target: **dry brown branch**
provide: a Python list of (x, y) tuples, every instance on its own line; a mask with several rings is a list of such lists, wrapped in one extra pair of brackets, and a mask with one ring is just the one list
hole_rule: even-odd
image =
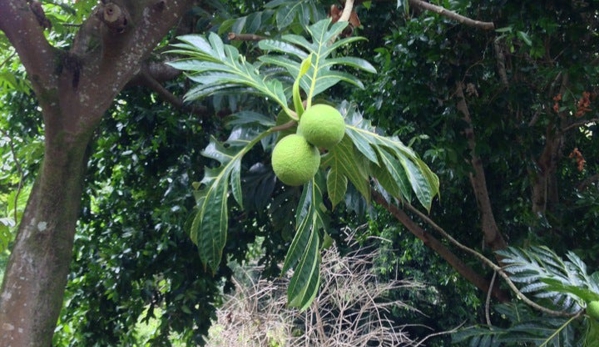
[(485, 30), (494, 30), (495, 28), (494, 23), (490, 22), (484, 22), (476, 20), (463, 16), (439, 6), (428, 3), (421, 0), (410, 0), (409, 2), (411, 6), (417, 7), (423, 9), (437, 13), (450, 19), (466, 25)]

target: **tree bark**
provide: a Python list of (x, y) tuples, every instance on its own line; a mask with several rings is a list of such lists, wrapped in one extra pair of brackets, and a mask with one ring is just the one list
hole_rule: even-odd
[(82, 26), (70, 51), (62, 51), (51, 46), (44, 37), (39, 13), (34, 13), (26, 0), (0, 0), (0, 27), (16, 50), (27, 72), (42, 111), (45, 129), (45, 149), (43, 162), (27, 205), (8, 264), (0, 296), (0, 346), (27, 347), (50, 346), (61, 307), (71, 259), (75, 228), (79, 212), (86, 164), (86, 149), (104, 113), (125, 84), (137, 73), (143, 60), (194, 1), (134, 0), (110, 1), (100, 4)]
[(471, 155), (470, 162), (473, 168), (473, 173), (470, 174), (470, 179), (481, 216), (482, 228), (485, 242), (493, 250), (500, 250), (506, 248), (507, 244), (499, 230), (495, 220), (487, 187), (486, 178), (482, 161), (476, 151), (476, 140), (468, 106), (465, 100), (463, 83), (459, 82), (456, 85), (457, 108), (462, 114), (464, 120), (468, 125), (464, 132), (469, 145)]

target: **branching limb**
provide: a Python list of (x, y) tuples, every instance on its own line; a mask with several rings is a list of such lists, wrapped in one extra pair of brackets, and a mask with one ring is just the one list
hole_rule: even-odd
[(405, 207), (409, 210), (417, 215), (450, 242), (459, 248), (473, 255), (499, 274), (506, 282), (512, 291), (523, 301), (530, 306), (549, 315), (555, 316), (570, 317), (578, 313), (567, 313), (569, 312), (556, 311), (543, 307), (529, 299), (519, 290), (511, 280), (508, 275), (502, 268), (478, 252), (462, 244), (450, 235), (427, 216), (409, 204), (406, 204)]
[(485, 30), (494, 30), (495, 28), (494, 23), (490, 22), (484, 22), (476, 20), (463, 16), (439, 6), (428, 3), (421, 0), (409, 0), (410, 5), (416, 7), (437, 13), (450, 19), (466, 25)]
[(34, 91), (39, 95), (44, 95), (54, 87), (56, 80), (54, 73), (54, 63), (56, 56), (56, 51), (46, 39), (36, 16), (28, 4), (26, 0), (4, 0), (0, 2), (0, 31), (3, 31), (14, 48), (19, 55), (22, 63), (31, 79)]
[[(165, 101), (180, 109), (188, 110), (202, 117), (208, 116), (208, 112), (207, 108), (203, 106), (189, 107), (184, 103), (182, 99), (176, 96), (166, 89), (158, 80), (159, 79), (164, 80), (170, 72), (166, 64), (164, 69), (157, 66), (162, 64), (152, 64), (153, 68), (145, 65), (130, 83), (129, 85), (142, 85), (149, 88), (155, 92)], [(152, 72), (157, 73), (153, 76)], [(171, 77), (173, 78), (177, 76), (176, 75)]]
[[(443, 258), (462, 276), (482, 291), (487, 292), (491, 288), (487, 280), (475, 272), (472, 268), (467, 265), (441, 242), (422, 228), (415, 222), (402, 210), (389, 202), (378, 192), (373, 190), (372, 193), (373, 200), (385, 208), (412, 233)], [(502, 302), (510, 301), (508, 294), (496, 288), (493, 288), (492, 292), (495, 298)]]

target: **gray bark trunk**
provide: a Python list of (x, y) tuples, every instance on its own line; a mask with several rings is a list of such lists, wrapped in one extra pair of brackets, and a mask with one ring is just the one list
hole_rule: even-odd
[[(79, 211), (84, 173), (86, 143), (82, 141), (63, 141), (47, 148), (41, 172), (33, 189), (20, 225), (18, 235), (6, 270), (0, 298), (0, 321), (2, 325), (2, 334), (0, 334), (0, 346), (10, 347), (39, 346), (50, 346), (56, 322), (60, 312), (70, 264), (76, 223)], [(51, 149), (58, 146), (57, 151)]]

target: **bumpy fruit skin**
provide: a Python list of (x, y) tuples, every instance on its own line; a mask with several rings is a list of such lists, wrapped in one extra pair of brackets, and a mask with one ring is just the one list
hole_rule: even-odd
[(320, 154), (317, 148), (308, 143), (304, 137), (296, 134), (292, 134), (285, 137), (277, 143), (273, 151), (271, 159), (273, 169), (277, 177), (285, 184), (292, 186), (297, 186), (302, 185), (314, 177), (320, 165)]
[(586, 313), (590, 316), (596, 319), (599, 319), (599, 301), (593, 301), (589, 302), (586, 309)]
[(318, 147), (329, 149), (333, 147), (342, 140), (345, 133), (345, 123), (343, 118), (339, 111), (332, 107), (323, 104), (314, 105), (307, 109), (300, 117), (297, 133), (305, 137), (308, 142)]

